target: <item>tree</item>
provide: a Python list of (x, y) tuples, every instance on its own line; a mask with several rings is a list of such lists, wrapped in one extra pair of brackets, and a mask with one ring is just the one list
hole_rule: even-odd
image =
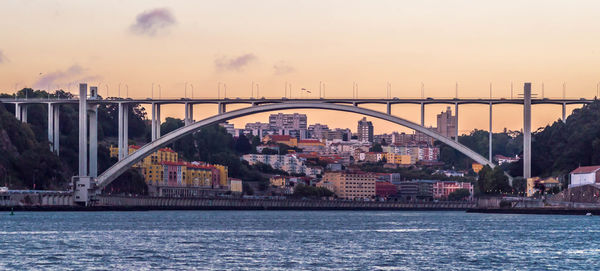
[(235, 149), (237, 153), (243, 154), (247, 154), (251, 152), (252, 150), (252, 146), (250, 143), (249, 139), (243, 134), (241, 134), (235, 141)]
[(479, 194), (492, 194), (494, 195), (504, 193), (509, 193), (512, 189), (509, 184), (507, 175), (506, 177), (503, 171), (500, 167), (496, 167), (493, 169), (487, 165), (480, 170), (477, 182), (477, 186)]
[(468, 189), (458, 189), (448, 195), (448, 200), (451, 201), (460, 201), (470, 196), (470, 193)]
[(383, 152), (383, 150), (381, 144), (377, 143), (372, 143), (374, 144), (370, 147), (369, 151), (372, 152)]

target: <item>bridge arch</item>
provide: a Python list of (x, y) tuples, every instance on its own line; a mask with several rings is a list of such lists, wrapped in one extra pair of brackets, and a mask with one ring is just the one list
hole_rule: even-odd
[(135, 152), (114, 164), (109, 168), (97, 177), (97, 187), (101, 189), (105, 187), (109, 184), (125, 171), (148, 155), (168, 144), (184, 136), (194, 132), (206, 126), (217, 123), (244, 116), (260, 113), (280, 110), (295, 109), (322, 109), (355, 113), (388, 121), (423, 133), (461, 152), (478, 163), (495, 167), (493, 163), (474, 151), (465, 146), (415, 123), (398, 117), (374, 110), (354, 106), (328, 103), (318, 102), (296, 102), (292, 103), (281, 103), (252, 106), (216, 115), (193, 123), (175, 130), (143, 146)]

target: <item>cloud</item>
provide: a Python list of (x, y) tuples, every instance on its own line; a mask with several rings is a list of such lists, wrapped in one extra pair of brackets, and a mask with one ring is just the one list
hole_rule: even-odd
[(273, 65), (273, 67), (275, 75), (282, 75), (290, 73), (295, 72), (295, 68), (288, 64), (282, 61), (279, 62)]
[(253, 54), (249, 53), (237, 57), (231, 58), (222, 57), (215, 60), (215, 66), (218, 71), (240, 71), (246, 66), (255, 61), (258, 58)]
[(149, 11), (145, 11), (137, 15), (135, 23), (130, 26), (131, 32), (138, 35), (154, 36), (163, 31), (164, 31), (176, 23), (174, 15), (166, 8), (157, 8)]
[(0, 51), (0, 64), (3, 63), (5, 63), (9, 61), (7, 57), (5, 55), (1, 49)]
[(61, 71), (57, 71), (45, 74), (41, 73), (41, 78), (34, 83), (34, 87), (38, 89), (44, 89), (49, 86), (51, 87), (55, 86), (60, 83), (65, 84), (75, 82), (82, 82), (94, 80), (98, 80), (99, 76), (95, 76), (85, 75), (86, 69), (79, 65), (76, 64), (71, 66), (65, 70)]

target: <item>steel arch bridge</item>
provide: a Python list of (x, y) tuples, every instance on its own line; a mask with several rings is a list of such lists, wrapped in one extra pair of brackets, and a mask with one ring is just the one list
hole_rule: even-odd
[(135, 152), (127, 156), (113, 165), (97, 177), (96, 181), (96, 185), (98, 189), (104, 188), (130, 167), (152, 153), (164, 146), (184, 136), (192, 133), (208, 125), (218, 123), (232, 119), (259, 113), (281, 110), (294, 109), (320, 109), (356, 113), (388, 121), (418, 131), (438, 140), (459, 151), (480, 164), (495, 166), (492, 162), (465, 146), (451, 139), (441, 135), (413, 122), (385, 113), (355, 106), (335, 104), (319, 102), (291, 102), (285, 103), (258, 105), (219, 114), (187, 125), (173, 131), (143, 146)]

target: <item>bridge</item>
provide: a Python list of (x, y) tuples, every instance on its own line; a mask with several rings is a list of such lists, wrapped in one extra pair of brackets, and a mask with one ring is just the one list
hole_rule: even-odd
[[(2, 98), (0, 102), (14, 105), (16, 118), (23, 122), (27, 122), (27, 106), (34, 104), (46, 104), (48, 108), (48, 138), (52, 152), (59, 154), (59, 117), (61, 105), (71, 104), (79, 106), (79, 159), (78, 176), (74, 176), (74, 201), (85, 205), (105, 187), (134, 164), (158, 149), (188, 134), (195, 132), (205, 126), (244, 116), (265, 112), (290, 109), (320, 109), (356, 113), (392, 122), (425, 134), (459, 151), (479, 163), (493, 167), (492, 156), (492, 109), (494, 105), (507, 104), (523, 105), (524, 132), (524, 167), (523, 176), (527, 178), (531, 177), (531, 105), (542, 104), (562, 105), (562, 120), (566, 121), (566, 106), (573, 104), (588, 104), (595, 101), (591, 99), (564, 99), (532, 98), (531, 83), (525, 83), (523, 97), (518, 99), (494, 98), (471, 98), (467, 99), (455, 98), (445, 98), (441, 99), (429, 98), (404, 99), (396, 98), (362, 98), (299, 98), (228, 98), (216, 99), (212, 98), (194, 99), (187, 98), (173, 99), (125, 99), (121, 98), (102, 99), (98, 96), (97, 87), (90, 87), (88, 96), (88, 84), (80, 84), (79, 94), (78, 98), (64, 99), (42, 99)], [(486, 158), (459, 143), (457, 130), (454, 140), (426, 128), (424, 124), (426, 104), (447, 104), (454, 105), (457, 119), (460, 105), (471, 104), (489, 105), (489, 156)], [(97, 108), (103, 104), (118, 104), (118, 133), (119, 161), (98, 176), (97, 161)], [(151, 106), (151, 141), (132, 154), (128, 154), (128, 107), (134, 104), (145, 104)], [(184, 126), (163, 136), (160, 134), (161, 105), (178, 104), (185, 106)], [(392, 115), (392, 106), (399, 104), (411, 104), (420, 105), (421, 118), (419, 124)], [(217, 114), (202, 120), (194, 121), (193, 116), (194, 105), (211, 104), (219, 105)], [(386, 105), (386, 113), (361, 107), (366, 104), (375, 104)], [(226, 107), (231, 104), (248, 104), (248, 107), (228, 112)], [(89, 139), (87, 132), (89, 127)]]

